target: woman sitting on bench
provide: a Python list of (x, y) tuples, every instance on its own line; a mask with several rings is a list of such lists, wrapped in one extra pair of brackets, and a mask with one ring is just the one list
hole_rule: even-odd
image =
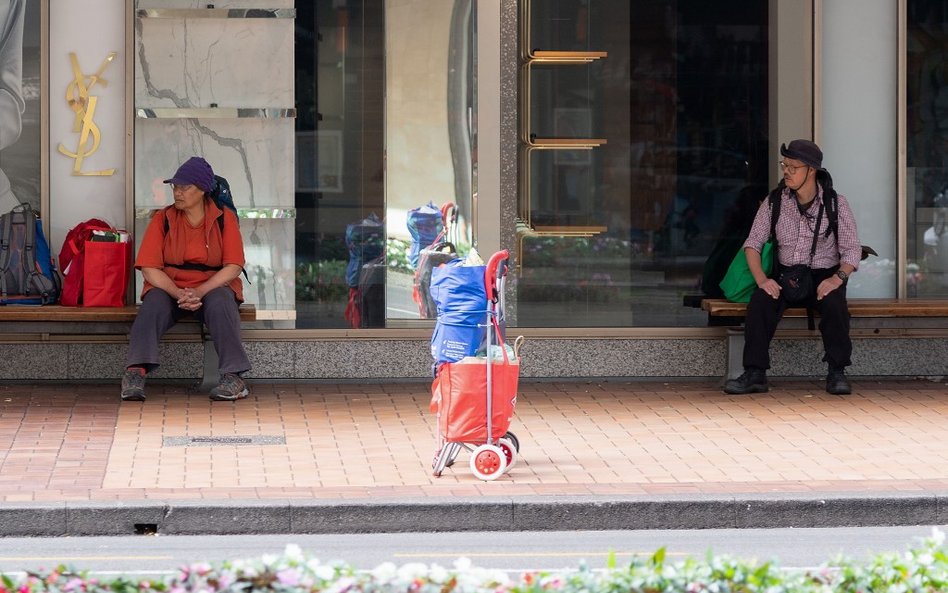
[(126, 370), (122, 375), (121, 396), (124, 401), (143, 401), (145, 376), (159, 367), (159, 339), (184, 316), (192, 314), (209, 328), (219, 358), (220, 383), (210, 391), (210, 400), (231, 401), (245, 398), (250, 392), (240, 375), (251, 367), (240, 337), (239, 303), (243, 300), (240, 274), (244, 265), (244, 250), (236, 214), (228, 208), (219, 206), (212, 196), (217, 184), (212, 168), (203, 158), (193, 157), (180, 166), (173, 177), (163, 182), (172, 186), (174, 204), (155, 213), (145, 232), (135, 265), (145, 278), (141, 306), (131, 331)]

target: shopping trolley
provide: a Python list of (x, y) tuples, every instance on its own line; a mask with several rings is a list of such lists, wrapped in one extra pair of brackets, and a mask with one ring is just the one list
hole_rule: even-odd
[[(483, 279), (487, 308), (481, 313), (479, 325), (483, 327), (484, 356), (466, 356), (454, 362), (444, 362), (438, 365), (432, 387), (431, 411), (437, 414), (436, 450), (432, 464), (433, 475), (438, 476), (453, 463), (462, 448), (471, 452), (469, 465), (472, 473), (481, 480), (494, 480), (510, 470), (518, 459), (520, 442), (509, 429), (516, 404), (520, 365), (519, 354), (522, 336), (516, 340), (512, 349), (505, 344), (504, 289), (509, 253), (504, 250), (494, 254), (484, 268)], [(471, 353), (476, 352), (480, 343), (479, 337), (477, 344), (469, 344)], [(439, 324), (444, 318), (439, 307)], [(476, 330), (471, 336), (481, 336)]]

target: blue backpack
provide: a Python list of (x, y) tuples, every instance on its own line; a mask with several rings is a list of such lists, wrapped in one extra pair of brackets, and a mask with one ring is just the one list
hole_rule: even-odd
[(412, 268), (417, 268), (420, 251), (434, 243), (443, 229), (443, 216), (441, 210), (430, 201), (427, 205), (409, 210), (407, 214), (407, 226), (412, 238), (409, 254), (409, 260)]
[(371, 213), (369, 216), (358, 222), (347, 225), (345, 232), (345, 243), (349, 253), (349, 260), (346, 270), (346, 278), (348, 286), (354, 288), (360, 285), (360, 276), (364, 264), (380, 258), (384, 255), (385, 243), (385, 230), (382, 222), (375, 213)]
[[(215, 175), (215, 184), (214, 188), (210, 194), (216, 205), (223, 210), (225, 208), (230, 209), (235, 215), (239, 223), (239, 216), (234, 202), (229, 184), (227, 180), (221, 176)], [(220, 218), (221, 230), (223, 230), (223, 218)]]
[(40, 305), (56, 303), (60, 297), (62, 282), (54, 262), (42, 228), (42, 222), (30, 205), (22, 204), (0, 217), (0, 305)]

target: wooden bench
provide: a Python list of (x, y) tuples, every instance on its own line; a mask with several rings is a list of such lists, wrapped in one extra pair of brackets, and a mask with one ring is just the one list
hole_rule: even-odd
[[(872, 298), (861, 299), (856, 298), (847, 300), (851, 318), (856, 319), (865, 318), (878, 320), (896, 318), (948, 318), (948, 300), (896, 299)], [(744, 342), (743, 327), (732, 327), (727, 328), (727, 353), (728, 365), (726, 379), (738, 377), (743, 371), (742, 357)], [(746, 316), (747, 304), (730, 302), (724, 299), (706, 299), (701, 299), (701, 308), (708, 313), (709, 318), (729, 318), (739, 322)], [(785, 311), (784, 318), (807, 318), (807, 309), (792, 307)]]
[[(138, 305), (119, 307), (71, 307), (55, 305), (36, 306), (0, 305), (0, 333), (35, 333), (43, 335), (70, 334), (103, 334), (128, 333), (138, 313)], [(175, 333), (197, 333), (203, 344), (204, 357), (201, 389), (207, 390), (217, 384), (218, 355), (209, 334), (203, 324), (197, 322), (196, 318), (188, 315), (171, 331)], [(241, 304), (239, 308), (240, 322), (252, 322), (256, 320), (256, 310), (253, 304)]]

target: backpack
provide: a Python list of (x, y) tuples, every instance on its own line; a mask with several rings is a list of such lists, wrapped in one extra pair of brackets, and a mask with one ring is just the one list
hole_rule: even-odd
[(59, 263), (64, 277), (60, 304), (66, 306), (81, 306), (84, 285), (85, 255), (85, 243), (90, 240), (93, 230), (114, 230), (111, 225), (101, 219), (89, 219), (73, 227), (67, 234), (59, 255)]
[(375, 213), (370, 213), (369, 216), (357, 222), (347, 225), (345, 232), (345, 244), (349, 253), (349, 259), (346, 269), (346, 277), (347, 285), (352, 288), (358, 287), (360, 283), (360, 276), (363, 265), (382, 257), (385, 252), (385, 230), (382, 222)]
[(421, 250), (435, 242), (439, 235), (444, 229), (442, 210), (429, 201), (427, 205), (411, 209), (407, 212), (407, 227), (412, 238), (409, 254), (409, 260), (412, 268), (416, 270)]
[(0, 305), (18, 304), (31, 305), (53, 304), (58, 301), (61, 289), (61, 280), (58, 273), (42, 228), (42, 222), (30, 205), (22, 204), (0, 217)]

